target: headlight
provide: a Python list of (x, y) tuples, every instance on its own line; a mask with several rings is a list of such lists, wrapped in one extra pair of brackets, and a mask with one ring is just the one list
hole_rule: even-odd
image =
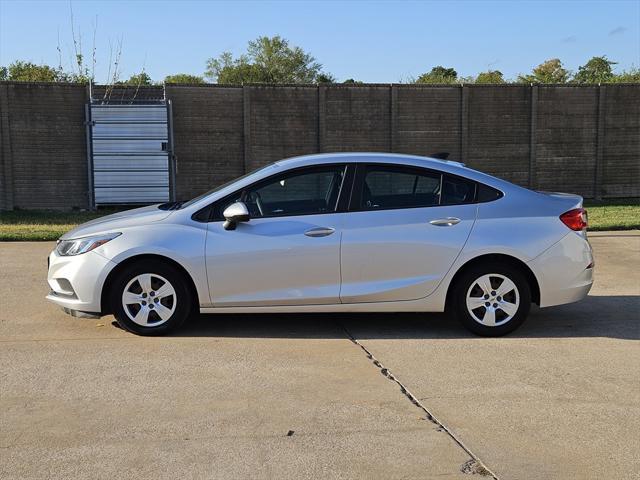
[(118, 232), (119, 233), (112, 233), (67, 240), (59, 240), (56, 249), (57, 253), (61, 256), (72, 256), (82, 254), (90, 251), (104, 244), (122, 234)]

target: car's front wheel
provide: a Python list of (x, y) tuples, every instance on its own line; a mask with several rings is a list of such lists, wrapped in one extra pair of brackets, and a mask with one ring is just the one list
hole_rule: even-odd
[(149, 260), (142, 260), (129, 266), (116, 277), (112, 285), (110, 298), (112, 310), (118, 323), (122, 328), (140, 335), (163, 335), (179, 327), (190, 315), (192, 308), (192, 297), (183, 274), (173, 266), (165, 263)]
[(453, 288), (451, 299), (450, 309), (455, 317), (469, 330), (479, 335), (486, 336), (500, 336), (511, 332), (520, 326), (526, 319), (530, 308), (531, 300), (530, 288), (526, 278), (519, 269), (507, 263), (488, 263), (468, 268), (457, 280)]

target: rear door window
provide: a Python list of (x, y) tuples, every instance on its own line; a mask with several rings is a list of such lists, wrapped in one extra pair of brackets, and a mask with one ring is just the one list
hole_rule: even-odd
[(440, 191), (441, 175), (437, 173), (408, 167), (381, 165), (367, 165), (365, 170), (359, 208), (365, 210), (426, 207), (440, 205)]

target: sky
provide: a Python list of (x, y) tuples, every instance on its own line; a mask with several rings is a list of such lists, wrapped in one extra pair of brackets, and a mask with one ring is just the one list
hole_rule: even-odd
[(122, 79), (143, 69), (155, 80), (161, 81), (166, 75), (178, 73), (203, 74), (207, 59), (230, 50), (235, 56), (246, 50), (247, 42), (259, 36), (280, 35), (309, 52), (340, 81), (350, 78), (373, 83), (390, 83), (408, 81), (438, 65), (455, 68), (462, 77), (490, 69), (500, 70), (508, 79), (527, 72), (548, 58), (560, 58), (568, 69), (575, 71), (591, 57), (604, 55), (618, 63), (617, 70), (640, 66), (640, 0), (618, 1), (341, 1), (256, 1), (102, 0), (0, 0), (0, 65), (7, 65), (18, 59), (57, 66), (59, 62), (58, 45), (62, 51), (62, 65), (69, 70), (74, 49), (71, 30), (70, 11), (72, 6), (76, 38), (80, 33), (85, 57), (91, 57), (94, 30), (96, 39), (96, 82), (107, 82), (110, 48), (122, 41)]

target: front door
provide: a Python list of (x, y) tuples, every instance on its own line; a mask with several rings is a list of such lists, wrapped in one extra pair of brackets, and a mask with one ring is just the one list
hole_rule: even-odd
[(222, 219), (210, 223), (207, 236), (206, 259), (210, 291), (214, 306), (242, 306), (328, 304), (339, 303), (340, 275), (340, 243), (343, 215), (336, 210), (345, 171), (345, 165), (328, 165), (284, 172), (245, 189), (232, 199), (245, 201), (251, 215), (250, 221), (237, 224), (236, 230), (224, 230)]
[(400, 166), (369, 165), (359, 167), (354, 194), (355, 203), (343, 229), (341, 254), (342, 262), (342, 284), (340, 296), (342, 303), (376, 302), (412, 300), (425, 297), (434, 291), (461, 251), (469, 235), (476, 217), (477, 205), (473, 204), (475, 183), (424, 169)]

